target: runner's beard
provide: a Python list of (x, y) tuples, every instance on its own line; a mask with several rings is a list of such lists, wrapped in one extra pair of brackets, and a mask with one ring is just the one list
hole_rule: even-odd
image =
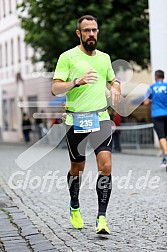
[(86, 51), (94, 51), (95, 50), (97, 45), (97, 41), (93, 38), (93, 39), (90, 39), (94, 41), (94, 43), (90, 43), (89, 45), (88, 41), (91, 40), (89, 39), (85, 41), (82, 40), (82, 36), (81, 39), (83, 46), (84, 47)]

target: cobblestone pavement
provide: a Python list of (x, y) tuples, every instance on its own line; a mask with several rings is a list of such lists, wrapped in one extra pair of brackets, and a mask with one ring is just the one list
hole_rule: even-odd
[(96, 235), (94, 230), (97, 210), (97, 198), (95, 190), (95, 185), (97, 173), (94, 154), (87, 157), (87, 163), (83, 177), (80, 198), (81, 211), (85, 222), (85, 228), (81, 230), (76, 230), (72, 228), (69, 222), (69, 196), (66, 184), (66, 176), (69, 165), (68, 153), (66, 149), (57, 149), (52, 151), (27, 170), (23, 170), (17, 165), (15, 161), (20, 154), (28, 148), (22, 145), (0, 145), (0, 251), (14, 252), (18, 251), (22, 252), (31, 251), (50, 251), (69, 252), (73, 251), (82, 252), (96, 252), (100, 251), (117, 252), (141, 252), (150, 251), (154, 252), (167, 251), (167, 205), (166, 201), (167, 183), (167, 172), (159, 167), (160, 162), (160, 158), (156, 156), (146, 156), (123, 154), (113, 154), (113, 188), (110, 202), (108, 208), (107, 215), (108, 225), (111, 231), (111, 236)]

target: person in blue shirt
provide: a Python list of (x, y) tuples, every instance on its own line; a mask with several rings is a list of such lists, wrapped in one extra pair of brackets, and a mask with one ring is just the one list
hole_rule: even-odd
[(167, 169), (167, 83), (164, 82), (164, 73), (162, 70), (158, 70), (156, 71), (155, 72), (155, 83), (152, 84), (147, 91), (145, 96), (146, 98), (144, 102), (144, 105), (149, 105), (151, 102), (152, 106), (151, 111), (151, 115), (155, 130), (157, 133), (159, 140), (160, 145), (163, 155), (162, 164), (161, 162), (161, 167)]

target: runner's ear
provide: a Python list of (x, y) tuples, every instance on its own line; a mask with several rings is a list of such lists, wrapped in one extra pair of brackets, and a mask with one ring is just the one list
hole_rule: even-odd
[(81, 35), (80, 30), (77, 29), (76, 32), (77, 35), (80, 39)]

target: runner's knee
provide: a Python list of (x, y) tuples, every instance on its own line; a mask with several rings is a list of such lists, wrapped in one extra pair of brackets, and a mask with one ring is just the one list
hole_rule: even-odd
[(111, 168), (111, 162), (110, 161), (106, 162), (108, 161), (104, 162), (98, 165), (98, 169), (100, 173), (101, 171), (101, 175), (109, 176), (111, 174), (111, 170), (112, 166)]

